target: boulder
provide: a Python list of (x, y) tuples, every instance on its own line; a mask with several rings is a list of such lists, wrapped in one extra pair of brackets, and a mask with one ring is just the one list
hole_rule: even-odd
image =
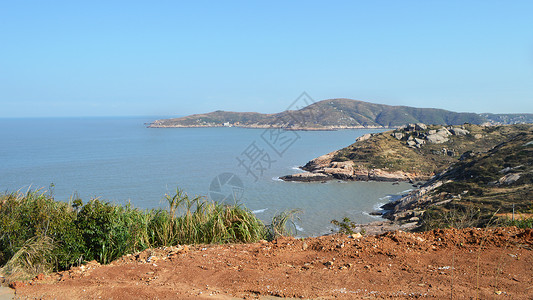
[(411, 132), (416, 130), (416, 124), (408, 124), (405, 128), (404, 130), (408, 132)]
[(356, 137), (356, 142), (364, 141), (367, 140), (373, 136), (373, 134), (369, 133), (367, 134), (365, 134), (357, 138)]
[(415, 130), (421, 131), (422, 130), (427, 130), (427, 125), (426, 125), (422, 123), (417, 123), (415, 126)]
[(424, 144), (425, 142), (426, 141), (418, 138), (415, 138), (414, 141), (418, 144)]
[(452, 135), (450, 131), (447, 129), (443, 127), (437, 131), (437, 134), (444, 136), (448, 136)]
[(504, 176), (499, 179), (498, 182), (501, 185), (509, 185), (515, 182), (519, 179), (521, 174), (519, 173), (512, 173)]
[(417, 143), (413, 140), (408, 140), (407, 143), (407, 145), (413, 147), (417, 145)]
[(429, 143), (439, 144), (442, 143), (446, 142), (449, 140), (446, 135), (440, 134), (440, 130), (438, 133), (428, 135), (426, 138)]
[(456, 127), (454, 127), (450, 129), (450, 132), (455, 135), (460, 136), (465, 136), (469, 134), (470, 132), (468, 130)]
[(400, 132), (396, 132), (392, 133), (392, 136), (398, 140), (401, 140), (404, 136), (404, 134)]

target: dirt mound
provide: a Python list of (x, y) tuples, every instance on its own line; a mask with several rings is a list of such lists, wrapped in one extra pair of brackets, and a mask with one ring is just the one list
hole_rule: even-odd
[(452, 296), (456, 298), (493, 298), (502, 295), (517, 299), (533, 299), (533, 231), (511, 227), (493, 229), (437, 230), (423, 233), (391, 232), (380, 235), (355, 238), (344, 235), (336, 235), (305, 239), (281, 238), (271, 242), (263, 241), (255, 244), (184, 246), (151, 249), (135, 254), (126, 256), (108, 265), (102, 266), (94, 262), (63, 272), (40, 277), (28, 283), (15, 283), (17, 296), (22, 298), (67, 299), (103, 298), (126, 299), (130, 298), (143, 299), (153, 298), (166, 299), (200, 298), (213, 299), (280, 297), (324, 299), (337, 298), (355, 299), (362, 298), (417, 298), (421, 297), (442, 298)]

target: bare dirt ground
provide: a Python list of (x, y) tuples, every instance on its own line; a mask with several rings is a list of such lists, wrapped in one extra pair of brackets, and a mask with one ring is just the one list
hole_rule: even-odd
[(15, 282), (16, 296), (21, 298), (68, 299), (181, 299), (193, 298), (212, 299), (258, 298), (271, 299), (278, 297), (324, 299), (438, 298), (471, 299), (533, 299), (533, 229), (522, 230), (513, 227), (492, 229), (438, 230), (416, 234), (399, 231), (386, 233), (381, 235), (355, 238), (344, 235), (336, 235), (305, 239), (281, 238), (271, 242), (231, 245), (181, 246), (147, 250), (137, 254), (126, 256), (105, 267), (92, 263), (63, 272), (39, 277), (28, 283)]

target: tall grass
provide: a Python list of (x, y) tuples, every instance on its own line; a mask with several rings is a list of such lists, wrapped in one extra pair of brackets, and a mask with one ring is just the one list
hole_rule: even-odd
[(148, 248), (181, 244), (236, 243), (254, 242), (263, 239), (271, 239), (293, 232), (287, 227), (296, 212), (288, 211), (274, 217), (271, 225), (266, 225), (247, 209), (238, 205), (227, 205), (211, 201), (201, 197), (190, 197), (179, 188), (174, 194), (164, 196), (169, 208), (165, 209), (139, 210), (131, 205), (117, 205), (93, 199), (84, 204), (80, 197), (74, 196), (68, 203), (55, 200), (52, 195), (41, 190), (0, 194), (0, 263), (3, 273), (28, 275), (51, 270), (63, 270), (86, 261), (95, 260), (104, 264), (124, 255)]
[(297, 233), (297, 229), (293, 219), (297, 219), (301, 211), (297, 209), (293, 209), (291, 210), (286, 210), (274, 216), (271, 224), (267, 226), (267, 231), (266, 233), (267, 239), (271, 240), (283, 236), (292, 235)]

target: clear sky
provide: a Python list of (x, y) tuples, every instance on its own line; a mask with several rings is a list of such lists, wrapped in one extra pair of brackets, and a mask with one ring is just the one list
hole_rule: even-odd
[(442, 108), (457, 111), (505, 113), (533, 113), (533, 1), (405, 1), (186, 1), (16, 1), (0, 0), (0, 117), (97, 116), (140, 115), (182, 115), (219, 110), (278, 112), (284, 110), (303, 90), (316, 100), (343, 97), (384, 104)]

